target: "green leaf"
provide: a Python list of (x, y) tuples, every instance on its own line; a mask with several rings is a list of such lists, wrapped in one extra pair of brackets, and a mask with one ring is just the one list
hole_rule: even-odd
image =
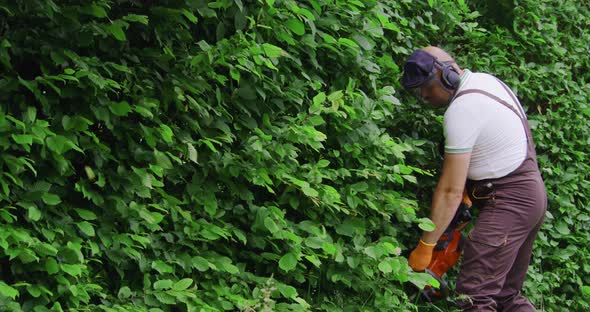
[(164, 141), (168, 143), (172, 143), (173, 142), (172, 138), (174, 137), (174, 134), (171, 128), (166, 125), (162, 124), (161, 126), (160, 124), (160, 132)]
[(42, 199), (45, 204), (53, 206), (60, 204), (62, 202), (59, 196), (55, 194), (47, 193), (46, 193), (42, 195)]
[(93, 169), (92, 168), (88, 166), (84, 166), (84, 170), (89, 181), (90, 181), (94, 182), (96, 179), (96, 174), (95, 174)]
[(346, 260), (347, 263), (350, 268), (355, 269), (357, 268), (360, 263), (360, 260), (356, 257), (348, 256)]
[(79, 229), (85, 234), (88, 236), (93, 237), (95, 236), (95, 232), (94, 228), (92, 224), (86, 221), (84, 221), (76, 224)]
[(336, 232), (341, 235), (350, 236), (348, 237), (353, 237), (357, 234), (364, 235), (366, 231), (365, 224), (363, 220), (356, 218), (348, 218), (341, 223), (336, 226)]
[(271, 217), (266, 217), (264, 220), (264, 224), (270, 233), (275, 233), (280, 230), (280, 229), (275, 222)]
[(204, 139), (199, 141), (202, 142), (212, 151), (216, 153), (218, 153), (219, 152), (212, 143), (211, 140), (208, 139)]
[[(18, 78), (19, 82), (35, 95), (38, 97), (39, 95), (39, 91), (38, 86), (36, 81), (31, 81), (23, 79), (19, 76)], [(13, 120), (13, 122), (14, 122), (20, 125), (21, 123), (24, 127), (24, 125), (22, 122)]]
[(32, 297), (37, 298), (41, 296), (42, 292), (40, 288), (36, 285), (30, 285), (26, 287), (26, 288), (29, 294), (31, 294)]
[(358, 193), (367, 191), (369, 187), (367, 183), (365, 182), (360, 182), (353, 184), (351, 187), (351, 189)]
[(282, 295), (286, 298), (292, 298), (290, 299), (297, 297), (297, 289), (291, 286), (282, 284), (278, 284), (277, 287), (277, 288)]
[(323, 243), (322, 244), (322, 249), (328, 254), (333, 255), (335, 254), (337, 250), (336, 245), (331, 243), (325, 242)]
[(313, 100), (313, 104), (314, 105), (310, 106), (309, 111), (310, 114), (314, 114), (320, 111), (321, 111), (322, 105), (326, 100), (326, 94), (323, 92), (321, 92), (314, 96)]
[(150, 119), (154, 117), (152, 112), (148, 109), (141, 106), (135, 106), (134, 105), (133, 110), (142, 116)]
[(310, 124), (315, 127), (321, 125), (325, 123), (325, 121), (322, 116), (318, 115), (313, 115), (315, 116), (311, 116), (308, 120), (309, 124)]
[(322, 267), (321, 266), (321, 262), (317, 256), (315, 255), (306, 255), (305, 258), (306, 259), (312, 263), (312, 264), (318, 268)]
[(314, 249), (318, 249), (321, 248), (323, 243), (325, 243), (323, 238), (317, 237), (307, 237), (309, 238), (305, 239), (305, 245), (309, 247)]
[(106, 30), (109, 31), (114, 38), (120, 41), (126, 41), (126, 37), (125, 32), (122, 28), (126, 25), (122, 22), (120, 21), (116, 21), (109, 25), (106, 26)]
[(40, 211), (37, 206), (33, 204), (29, 204), (27, 208), (28, 210), (28, 218), (32, 221), (38, 221), (41, 219), (42, 215), (41, 209)]
[(83, 255), (81, 250), (82, 246), (78, 243), (67, 242), (67, 247), (62, 249), (60, 252), (61, 259), (63, 259), (68, 262), (72, 263), (76, 263), (83, 262), (84, 260), (84, 255)]
[(232, 263), (231, 259), (227, 257), (220, 257), (216, 259), (216, 263), (222, 270), (231, 274), (235, 274), (239, 273), (239, 269), (234, 265)]
[(130, 288), (126, 286), (125, 286), (121, 288), (120, 288), (118, 292), (117, 297), (120, 299), (126, 299), (130, 297), (131, 297), (132, 293)]
[(310, 0), (310, 2), (313, 8), (317, 13), (321, 15), (322, 11), (321, 8), (320, 3), (317, 2), (319, 1), (314, 0)]
[(67, 131), (74, 130), (82, 132), (87, 130), (89, 125), (91, 125), (94, 123), (92, 121), (80, 116), (71, 116), (65, 115), (62, 119), (62, 124), (63, 128)]
[(273, 58), (277, 58), (283, 55), (284, 55), (285, 52), (279, 47), (267, 43), (263, 43), (262, 46), (263, 49), (266, 56)]
[(388, 261), (384, 260), (379, 263), (378, 267), (380, 271), (386, 274), (389, 273), (391, 273), (393, 270), (390, 263)]
[(132, 110), (131, 106), (125, 101), (121, 101), (123, 102), (111, 102), (109, 108), (114, 115), (118, 116), (127, 116)]
[(375, 44), (372, 40), (366, 37), (359, 34), (357, 34), (353, 36), (353, 39), (365, 50), (371, 50), (374, 48)]
[(359, 47), (357, 43), (352, 40), (345, 38), (339, 38), (338, 41), (339, 44), (353, 48), (357, 48)]
[(102, 7), (95, 4), (91, 4), (80, 8), (80, 12), (85, 14), (94, 16), (100, 18), (104, 18), (108, 16), (106, 10)]
[(290, 252), (281, 257), (279, 261), (279, 267), (283, 270), (287, 272), (291, 271), (292, 270), (296, 267), (298, 261), (296, 255)]
[(34, 123), (36, 119), (37, 115), (37, 111), (36, 107), (30, 106), (26, 108), (28, 109), (27, 110), (25, 116), (26, 116), (25, 120), (31, 123)]
[(236, 238), (245, 245), (246, 245), (247, 241), (246, 235), (241, 230), (237, 229), (233, 229), (233, 232)]
[(558, 221), (554, 228), (558, 231), (556, 232), (558, 232), (563, 235), (569, 235), (571, 232), (566, 223), (562, 221)]
[(207, 194), (207, 195), (203, 197), (205, 210), (210, 216), (214, 216), (216, 214), (218, 206), (217, 201), (214, 194)]
[(318, 191), (317, 191), (309, 186), (307, 185), (305, 185), (301, 187), (301, 189), (306, 196), (312, 197), (316, 197), (319, 195)]
[(38, 243), (34, 245), (34, 248), (37, 254), (37, 255), (44, 256), (56, 256), (58, 253), (58, 249), (53, 246), (53, 245), (43, 242), (38, 242)]
[(198, 164), (198, 155), (197, 151), (194, 146), (190, 143), (187, 143), (188, 156), (191, 161)]
[(161, 290), (168, 289), (172, 288), (174, 282), (168, 279), (164, 279), (166, 280), (160, 280), (155, 282), (153, 286), (154, 289), (157, 290)]
[(5, 282), (1, 281), (0, 282), (0, 294), (3, 294), (1, 295), (15, 299), (18, 295), (19, 297), (19, 291), (16, 289), (6, 284)]
[(132, 22), (137, 22), (146, 25), (148, 25), (149, 21), (149, 17), (145, 15), (128, 14), (127, 16), (123, 17), (124, 20)]
[(331, 205), (338, 203), (338, 204), (341, 203), (341, 197), (337, 190), (332, 187), (328, 185), (324, 185), (322, 200), (328, 204)]
[(60, 155), (61, 155), (68, 151), (72, 149), (72, 148), (78, 151), (82, 150), (74, 144), (71, 140), (64, 136), (59, 135), (55, 135), (57, 136), (49, 137), (46, 139), (49, 149)]
[(409, 281), (413, 284), (419, 289), (423, 289), (427, 286), (430, 285), (436, 288), (437, 288), (441, 285), (440, 284), (433, 276), (427, 273), (424, 273), (410, 272), (408, 276), (409, 277)]
[(162, 303), (171, 305), (177, 303), (177, 301), (175, 297), (167, 293), (161, 292), (156, 292), (152, 294)]
[(294, 18), (289, 18), (291, 19), (287, 20), (285, 24), (291, 31), (300, 36), (305, 34), (305, 28), (304, 23)]
[(383, 255), (383, 251), (381, 247), (377, 246), (369, 246), (364, 249), (364, 253), (375, 260), (379, 258)]
[(414, 184), (417, 184), (417, 178), (415, 176), (409, 175), (403, 175), (402, 177), (406, 180)]
[(24, 135), (26, 134), (17, 135), (13, 134), (12, 137), (15, 142), (20, 145), (32, 145), (33, 136), (31, 135)]
[(74, 277), (79, 276), (82, 274), (82, 265), (74, 264), (61, 264), (60, 266), (62, 271)]
[(161, 260), (157, 260), (152, 262), (152, 266), (151, 267), (156, 270), (160, 273), (162, 274), (167, 273), (172, 273), (174, 272), (174, 268), (163, 261)]
[(582, 285), (582, 292), (585, 297), (590, 297), (590, 286), (588, 286), (584, 285), (583, 287)]
[(198, 22), (198, 18), (191, 12), (186, 9), (182, 9), (181, 11), (184, 16), (191, 22), (193, 23), (197, 23)]
[(230, 75), (235, 81), (240, 82), (240, 79), (241, 75), (238, 69), (234, 67), (233, 66), (230, 70)]
[(97, 218), (97, 217), (94, 212), (88, 210), (77, 208), (74, 209), (81, 218), (87, 221), (96, 220)]
[(193, 282), (194, 281), (190, 278), (185, 278), (175, 283), (172, 287), (173, 290), (179, 291), (184, 290), (190, 287)]
[(243, 10), (243, 4), (241, 0), (234, 0), (235, 3), (238, 7), (241, 13), (242, 11), (243, 13), (244, 8)]
[(242, 86), (244, 87), (240, 87), (237, 91), (237, 94), (242, 98), (246, 99), (247, 100), (256, 100), (257, 98), (256, 91), (254, 87), (250, 86)]
[(30, 249), (16, 249), (15, 251), (17, 252), (19, 260), (23, 263), (25, 264), (39, 261), (39, 257)]
[(192, 266), (198, 270), (202, 272), (206, 271), (210, 268), (208, 260), (204, 258), (199, 256), (196, 256), (192, 258)]
[(54, 274), (58, 272), (59, 272), (59, 267), (57, 261), (53, 258), (47, 258), (46, 262), (45, 263), (45, 269), (49, 275)]
[(434, 230), (435, 230), (436, 226), (430, 219), (426, 218), (421, 218), (417, 220), (419, 223), (419, 228), (423, 230), (423, 231), (430, 232)]

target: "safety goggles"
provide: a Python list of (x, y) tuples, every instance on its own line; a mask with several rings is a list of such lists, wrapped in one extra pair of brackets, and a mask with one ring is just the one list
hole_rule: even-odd
[(404, 88), (411, 89), (419, 87), (435, 78), (435, 65), (441, 66), (440, 62), (435, 59), (432, 55), (422, 50), (415, 50), (404, 65), (402, 79), (401, 77), (401, 82)]

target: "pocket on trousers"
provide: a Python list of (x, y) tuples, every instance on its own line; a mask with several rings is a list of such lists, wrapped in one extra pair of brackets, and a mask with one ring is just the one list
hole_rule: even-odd
[(486, 184), (478, 185), (474, 186), (471, 190), (470, 198), (477, 200), (487, 200), (491, 199), (495, 197), (495, 190), (492, 183), (488, 183)]
[(468, 194), (471, 200), (474, 207), (480, 208), (487, 205), (494, 204), (496, 192), (492, 183), (486, 183), (488, 184), (477, 185), (473, 186), (470, 190)]
[(468, 237), (470, 241), (486, 245), (492, 247), (501, 247), (507, 244), (507, 233), (500, 233), (494, 232), (486, 234), (473, 230), (475, 231), (470, 232)]
[(500, 213), (492, 208), (492, 211), (489, 210), (481, 213), (477, 221), (473, 230), (467, 235), (470, 241), (486, 245), (492, 247), (500, 247), (507, 244), (508, 236), (509, 224), (508, 220), (505, 220), (496, 214)]

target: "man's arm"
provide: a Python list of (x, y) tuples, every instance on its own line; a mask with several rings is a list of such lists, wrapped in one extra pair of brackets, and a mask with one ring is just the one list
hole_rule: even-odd
[(431, 212), (430, 218), (437, 227), (431, 232), (424, 232), (422, 236), (422, 241), (429, 244), (436, 243), (453, 218), (462, 199), (470, 161), (471, 153), (445, 153), (444, 158), (442, 172), (437, 185), (433, 196)]

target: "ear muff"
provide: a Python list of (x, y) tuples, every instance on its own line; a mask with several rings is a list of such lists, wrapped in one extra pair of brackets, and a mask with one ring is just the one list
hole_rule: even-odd
[(443, 63), (439, 63), (441, 71), (442, 82), (445, 87), (449, 89), (456, 90), (458, 89), (461, 80), (460, 76), (457, 72), (452, 66), (453, 62), (445, 62)]

